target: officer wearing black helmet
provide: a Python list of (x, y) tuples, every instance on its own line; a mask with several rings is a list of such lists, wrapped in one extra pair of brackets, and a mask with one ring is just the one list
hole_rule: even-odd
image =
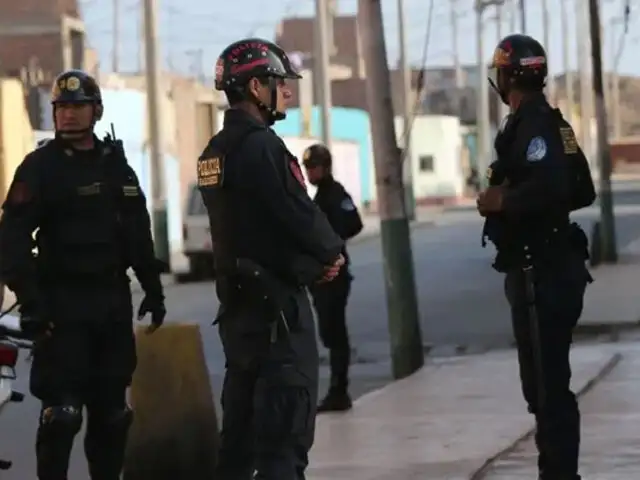
[(570, 212), (591, 205), (595, 199), (595, 192), (587, 161), (576, 140), (574, 132), (558, 110), (549, 105), (543, 94), (547, 69), (547, 58), (543, 47), (533, 38), (523, 35), (509, 35), (498, 44), (493, 57), (491, 85), (511, 110), (495, 140), (497, 156), (488, 173), (490, 186), (478, 196), (477, 204), (479, 213), (486, 218), (483, 235), (495, 244), (498, 253), (493, 268), (506, 273), (505, 290), (511, 309), (512, 323), (517, 345), (523, 394), (537, 425), (536, 441), (539, 452), (538, 464), (541, 480), (579, 480), (578, 463), (580, 436), (580, 416), (575, 396), (570, 389), (571, 372), (569, 358), (573, 330), (581, 315), (585, 289), (591, 278), (585, 266), (588, 254), (586, 234), (570, 218)]
[[(318, 407), (318, 412), (344, 411), (352, 408), (352, 402), (348, 392), (348, 374), (351, 352), (346, 321), (346, 310), (352, 278), (348, 268), (349, 258), (345, 247), (342, 252), (346, 262), (337, 278), (331, 282), (314, 285), (311, 290), (318, 319), (319, 333), (324, 346), (329, 350), (331, 377), (329, 391)], [(335, 231), (346, 241), (354, 237), (362, 230), (363, 226), (358, 210), (351, 197), (346, 191), (343, 185), (332, 176), (332, 154), (325, 145), (315, 144), (306, 149), (303, 156), (303, 163), (310, 183), (316, 186), (317, 190), (314, 201), (324, 213)]]
[[(83, 422), (83, 408), (87, 408), (85, 448), (91, 479), (96, 480), (116, 480), (120, 478), (127, 434), (133, 416), (125, 397), (136, 363), (135, 345), (132, 327), (132, 302), (127, 269), (132, 267), (146, 294), (139, 310), (139, 317), (152, 313), (151, 331), (162, 324), (165, 313), (163, 292), (153, 247), (146, 201), (135, 174), (127, 163), (121, 143), (112, 139), (101, 141), (94, 134), (95, 123), (103, 116), (102, 98), (96, 80), (83, 71), (71, 70), (58, 75), (53, 85), (52, 96), (55, 137), (27, 155), (17, 169), (4, 204), (0, 228), (1, 277), (16, 294), (19, 303), (23, 331), (35, 339), (29, 390), (43, 402), (36, 441), (37, 473), (39, 480), (58, 480), (66, 478), (70, 454), (75, 437)], [(32, 252), (35, 230), (36, 256)]]
[(216, 88), (225, 92), (231, 108), (226, 111), (222, 130), (213, 137), (198, 160), (197, 181), (209, 215), (216, 274), (216, 290), (221, 306), (216, 320), (226, 359), (226, 369), (222, 395), (223, 419), (217, 479), (233, 480), (256, 478), (262, 480), (303, 480), (313, 439), (319, 363), (314, 322), (307, 291), (308, 286), (320, 281), (332, 281), (345, 261), (341, 254), (344, 242), (332, 229), (326, 218), (308, 196), (299, 163), (270, 127), (284, 117), (290, 92), (286, 82), (300, 78), (283, 50), (269, 41), (253, 38), (235, 42), (222, 52), (216, 64)]

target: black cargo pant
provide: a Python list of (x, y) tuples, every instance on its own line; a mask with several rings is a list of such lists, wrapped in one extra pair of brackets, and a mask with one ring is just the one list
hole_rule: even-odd
[(31, 393), (43, 402), (36, 442), (37, 470), (39, 480), (66, 480), (70, 454), (75, 436), (82, 427), (84, 406), (88, 412), (84, 447), (92, 480), (116, 480), (120, 478), (127, 434), (132, 418), (132, 413), (126, 401), (126, 390), (131, 382), (136, 363), (135, 342), (132, 323), (132, 302), (128, 281), (117, 285), (83, 286), (60, 285), (47, 289), (43, 307), (47, 319), (55, 325), (51, 335), (38, 341), (35, 347), (31, 371), (30, 386)]
[(331, 378), (331, 389), (341, 393), (346, 393), (348, 386), (348, 375), (351, 357), (351, 350), (346, 319), (346, 310), (351, 287), (351, 277), (347, 272), (343, 273), (331, 282), (314, 286), (312, 292), (314, 304), (318, 319), (318, 325), (320, 338), (323, 344), (329, 351)]
[[(534, 345), (529, 324), (530, 317), (526, 295), (525, 275), (521, 269), (508, 272), (505, 281), (506, 295), (511, 307), (513, 329), (517, 345), (523, 394), (531, 412), (536, 416), (537, 431), (535, 438), (539, 453), (538, 464), (541, 478), (545, 480), (578, 480), (578, 465), (580, 441), (580, 415), (575, 395), (570, 389), (571, 368), (569, 354), (572, 341), (572, 332), (578, 321), (583, 309), (583, 299), (589, 275), (581, 255), (570, 253), (534, 267), (535, 305), (539, 321), (540, 345)], [(536, 369), (534, 349), (538, 349), (542, 362), (542, 380)], [(544, 405), (538, 405), (538, 382), (543, 381)]]
[(249, 302), (232, 305), (223, 305), (218, 315), (219, 331), (226, 359), (226, 368), (221, 402), (223, 410), (221, 444), (216, 478), (220, 480), (249, 480), (255, 478), (261, 480), (303, 480), (308, 462), (308, 454), (314, 438), (319, 364), (314, 321), (306, 290), (292, 289), (284, 299), (281, 317), (268, 303), (257, 304)]

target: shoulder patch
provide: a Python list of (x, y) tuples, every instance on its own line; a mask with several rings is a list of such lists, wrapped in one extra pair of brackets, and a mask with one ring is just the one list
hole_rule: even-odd
[(535, 137), (529, 142), (526, 153), (526, 157), (527, 161), (532, 162), (536, 162), (541, 160), (545, 158), (547, 153), (547, 143), (543, 137), (537, 136), (539, 137)]
[(13, 205), (17, 205), (24, 204), (30, 202), (33, 197), (28, 185), (25, 182), (17, 181), (10, 187), (8, 198), (8, 203)]
[(296, 158), (292, 156), (292, 157), (289, 161), (289, 167), (293, 175), (298, 182), (306, 189), (306, 185), (304, 177), (300, 166)]
[(215, 187), (221, 185), (222, 167), (222, 160), (218, 157), (210, 157), (208, 158), (202, 158), (198, 160), (197, 169), (197, 181), (199, 187)]
[(560, 127), (560, 131), (561, 137), (563, 143), (564, 153), (568, 155), (578, 154), (578, 143), (574, 132), (571, 127)]
[(346, 196), (342, 201), (340, 206), (343, 210), (348, 211), (352, 211), (356, 210), (356, 206), (353, 201), (349, 196)]

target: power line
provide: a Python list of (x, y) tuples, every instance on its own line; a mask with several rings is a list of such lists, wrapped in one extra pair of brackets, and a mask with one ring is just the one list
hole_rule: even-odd
[[(432, 28), (433, 12), (435, 1), (430, 0), (428, 12), (427, 23), (423, 46), (421, 62), (417, 80), (416, 91), (416, 95), (409, 123), (404, 127), (404, 143), (405, 147), (410, 142), (413, 126), (421, 105), (424, 91), (424, 80), (428, 56), (431, 33)], [(400, 168), (402, 168), (407, 156), (408, 149), (404, 147), (400, 160)], [(410, 76), (413, 76), (413, 68)], [(406, 212), (406, 204), (405, 209)]]

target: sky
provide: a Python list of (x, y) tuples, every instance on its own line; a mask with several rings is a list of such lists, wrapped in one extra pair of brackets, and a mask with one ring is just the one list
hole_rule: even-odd
[[(231, 2), (195, 0), (156, 0), (158, 7), (158, 33), (160, 41), (160, 51), (165, 69), (188, 74), (205, 74), (211, 77), (216, 58), (226, 45), (246, 36), (254, 36), (273, 39), (279, 21), (285, 17), (306, 17), (314, 15), (314, 0), (235, 0)], [(453, 65), (452, 37), (450, 23), (450, 0), (435, 0), (429, 23), (430, 0), (405, 0), (408, 57), (415, 67)], [(110, 71), (113, 46), (113, 0), (79, 0), (88, 33), (90, 46), (99, 52), (102, 71)], [(141, 54), (140, 29), (142, 0), (117, 0), (119, 4), (120, 31), (119, 60), (121, 71), (138, 71)], [(569, 12), (569, 31), (571, 58), (570, 69), (577, 70), (577, 46), (575, 30), (575, 2), (588, 0), (546, 0), (549, 5), (550, 19), (550, 42), (546, 46), (550, 59), (551, 72), (556, 74), (566, 70), (562, 56), (562, 26), (560, 22), (560, 4), (566, 2)], [(611, 69), (613, 64), (613, 45), (618, 47), (624, 28), (614, 20), (622, 15), (625, 0), (600, 0), (602, 21), (604, 28), (603, 60), (605, 70)], [(459, 54), (462, 64), (476, 64), (476, 47), (475, 16), (472, 7), (474, 0), (456, 0), (459, 18)], [(632, 8), (629, 26), (619, 64), (620, 73), (628, 75), (640, 75), (640, 66), (633, 55), (640, 37), (640, 0), (630, 0)], [(398, 56), (398, 33), (397, 0), (383, 0), (383, 14), (389, 63), (395, 66)], [(543, 40), (543, 0), (527, 0), (527, 34)], [(485, 59), (490, 56), (497, 41), (498, 31), (494, 7), (486, 10), (484, 43)], [(343, 14), (355, 14), (358, 0), (337, 0), (339, 12)], [(507, 5), (503, 10), (502, 34), (510, 34), (510, 4), (517, 0), (506, 0)], [(425, 44), (427, 55), (423, 63)], [(202, 50), (201, 58), (196, 52)]]

